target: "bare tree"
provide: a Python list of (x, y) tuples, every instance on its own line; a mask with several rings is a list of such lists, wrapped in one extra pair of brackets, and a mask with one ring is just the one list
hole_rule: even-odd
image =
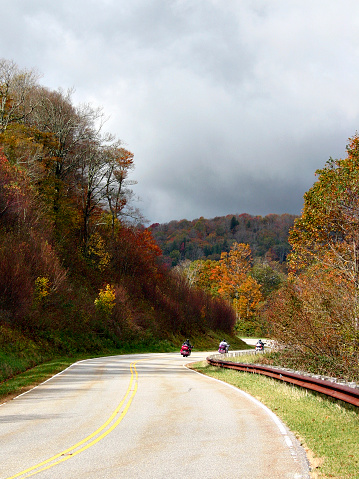
[(9, 124), (16, 122), (25, 122), (34, 109), (36, 105), (34, 98), (31, 94), (38, 81), (41, 76), (35, 69), (20, 69), (15, 62), (0, 57), (0, 134), (5, 131)]
[(56, 140), (51, 149), (51, 153), (54, 159), (54, 173), (57, 179), (63, 179), (72, 171), (78, 167), (78, 158), (83, 154), (82, 149), (82, 145), (87, 142), (97, 138), (104, 122), (104, 116), (101, 108), (94, 109), (89, 105), (82, 105), (78, 107), (73, 106), (71, 97), (74, 90), (69, 89), (65, 93), (61, 90), (53, 91), (43, 88), (38, 93), (38, 106), (31, 117), (32, 121), (40, 131), (52, 134)]
[(108, 167), (107, 164), (107, 157), (99, 140), (98, 141), (92, 140), (83, 145), (82, 152), (79, 158), (79, 166), (77, 172), (77, 186), (81, 202), (82, 216), (82, 234), (85, 250), (91, 233), (90, 229), (91, 223), (91, 218), (97, 210), (101, 211), (102, 202), (106, 194), (106, 180)]

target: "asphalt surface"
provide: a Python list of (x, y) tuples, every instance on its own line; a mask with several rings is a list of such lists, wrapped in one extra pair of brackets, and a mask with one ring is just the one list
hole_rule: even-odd
[(207, 353), (193, 353), (189, 359), (184, 359), (179, 353), (118, 356), (88, 360), (76, 363), (63, 372), (25, 394), (0, 406), (0, 479), (21, 478), (36, 476), (42, 479), (130, 479), (144, 478), (153, 479), (189, 477), (196, 479), (217, 479), (224, 476), (231, 478), (309, 478), (308, 466), (304, 452), (293, 436), (271, 412), (254, 399), (235, 388), (187, 369), (185, 363), (204, 359)]

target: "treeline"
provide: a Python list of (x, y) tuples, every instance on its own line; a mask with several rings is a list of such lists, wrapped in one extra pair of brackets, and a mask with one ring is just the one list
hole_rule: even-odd
[(186, 220), (174, 221), (163, 224), (153, 224), (150, 228), (158, 244), (161, 248), (167, 264), (174, 267), (184, 260), (194, 261), (204, 259), (219, 260), (222, 252), (229, 252), (231, 247), (235, 243), (249, 244), (254, 258), (264, 258), (280, 263), (284, 263), (290, 250), (288, 239), (289, 230), (298, 216), (287, 214), (278, 215), (272, 214), (265, 216), (252, 216), (248, 214), (236, 214), (209, 219), (201, 218), (190, 221)]
[(51, 90), (41, 85), (36, 71), (21, 69), (12, 61), (0, 58), (0, 310), (1, 348), (11, 347), (16, 329), (46, 347), (70, 352), (118, 347), (129, 341), (149, 341), (176, 335), (188, 336), (194, 333), (214, 329), (231, 332), (236, 317), (227, 303), (190, 286), (181, 276), (168, 270), (159, 259), (162, 254), (150, 231), (141, 225), (141, 214), (133, 205), (132, 181), (128, 177), (134, 166), (133, 154), (122, 146), (122, 142), (104, 131), (104, 112), (89, 105), (75, 106), (72, 101), (71, 91)]

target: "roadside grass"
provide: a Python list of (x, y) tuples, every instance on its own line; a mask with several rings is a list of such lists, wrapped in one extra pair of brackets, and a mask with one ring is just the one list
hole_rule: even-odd
[(359, 478), (359, 413), (358, 408), (323, 396), (313, 392), (269, 378), (258, 375), (214, 367), (204, 361), (189, 366), (197, 371), (233, 385), (255, 397), (277, 414), (288, 427), (298, 438), (306, 450), (312, 469), (311, 478), (325, 478), (348, 479)]
[(5, 401), (9, 400), (18, 395), (25, 392), (30, 389), (56, 374), (65, 369), (78, 359), (72, 358), (63, 358), (59, 359), (56, 359), (39, 365), (25, 371), (1, 383), (0, 384), (0, 404)]

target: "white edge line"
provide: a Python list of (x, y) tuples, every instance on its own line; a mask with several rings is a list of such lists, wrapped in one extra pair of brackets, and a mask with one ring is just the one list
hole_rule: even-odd
[(69, 369), (78, 364), (87, 361), (97, 360), (99, 359), (106, 358), (117, 357), (117, 355), (114, 355), (110, 356), (104, 356), (92, 358), (89, 358), (81, 360), (76, 361), (66, 368), (58, 373), (50, 377), (44, 381), (24, 392), (0, 404), (0, 407), (7, 403), (20, 397), (32, 391), (42, 385), (46, 383), (56, 377), (62, 374)]
[(65, 372), (69, 369), (78, 364), (87, 361), (92, 361), (105, 358), (114, 358), (120, 356), (132, 356), (130, 355), (112, 355), (110, 356), (102, 356), (80, 360), (76, 361), (66, 368), (58, 373), (50, 377), (44, 381), (24, 392), (0, 404), (0, 407), (7, 403), (20, 397), (30, 392), (49, 381)]
[(56, 377), (62, 374), (66, 371), (71, 368), (75, 365), (86, 360), (81, 360), (76, 362), (75, 362), (63, 370), (56, 374), (50, 377), (44, 381), (39, 384), (20, 394), (12, 398), (11, 399), (0, 404), (0, 407), (9, 402), (27, 394), (32, 391)]
[(285, 426), (277, 415), (270, 409), (262, 403), (257, 399), (246, 392), (228, 383), (204, 374), (187, 367), (186, 365), (182, 365), (187, 369), (193, 372), (202, 376), (221, 383), (235, 390), (250, 400), (258, 406), (262, 408), (271, 418), (277, 426), (284, 438), (285, 443), (286, 443), (295, 462), (298, 460), (298, 456), (292, 441), (288, 435), (287, 430)]

